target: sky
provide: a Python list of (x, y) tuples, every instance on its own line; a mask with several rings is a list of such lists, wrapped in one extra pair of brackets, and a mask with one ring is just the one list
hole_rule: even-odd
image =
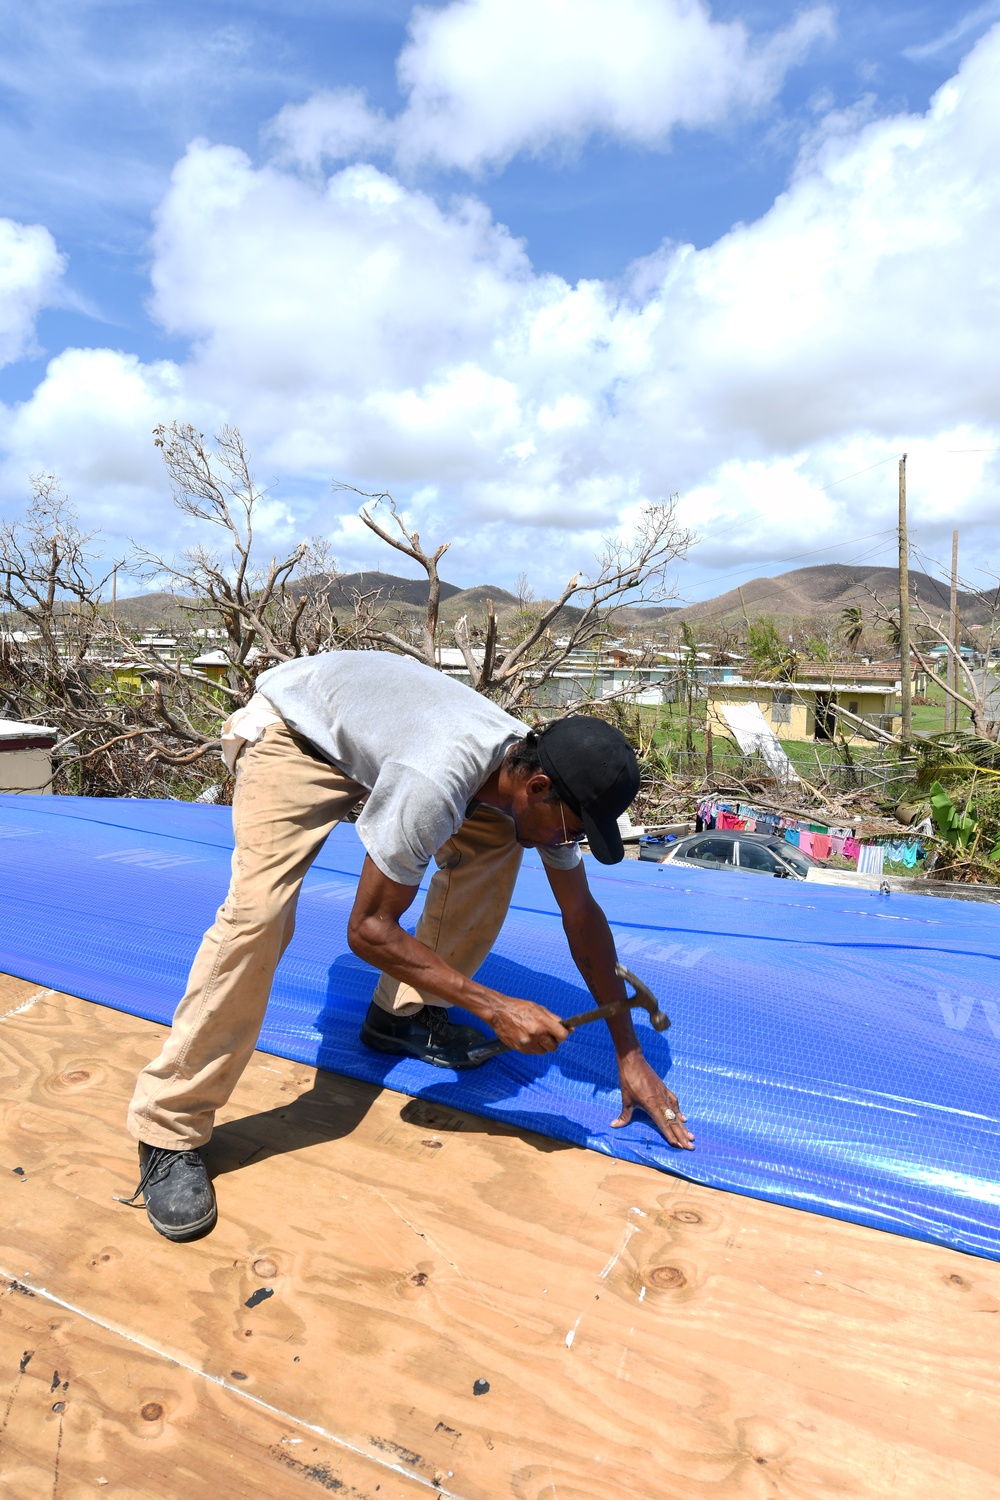
[(0, 516), (16, 518), (37, 472), (55, 473), (104, 557), (118, 560), (134, 542), (172, 556), (202, 538), (173, 505), (151, 429), (177, 419), (212, 434), (226, 421), (241, 427), (266, 491), (258, 538), (275, 551), (304, 536), (327, 537), (341, 569), (398, 566), (360, 524), (345, 485), (392, 494), (426, 541), (452, 541), (441, 572), (460, 586), (527, 579), (543, 595), (590, 566), (603, 536), (630, 536), (645, 505), (677, 496), (678, 518), (698, 539), (674, 576), (679, 601), (707, 598), (750, 578), (816, 562), (893, 563), (898, 455), (907, 452), (912, 565), (938, 572), (959, 529), (963, 585), (986, 588), (1000, 569), (996, 522), (1000, 449), (1000, 0), (965, 9), (946, 3), (651, 0), (459, 0), (415, 7), (390, 0), (173, 0), (43, 0), (0, 3)]

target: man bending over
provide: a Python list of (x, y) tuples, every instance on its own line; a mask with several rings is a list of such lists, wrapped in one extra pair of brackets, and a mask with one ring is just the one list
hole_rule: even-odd
[[(256, 696), (223, 727), (223, 751), (237, 779), (232, 811), (235, 842), (229, 894), (201, 943), (163, 1050), (139, 1075), (127, 1122), (138, 1147), (146, 1211), (154, 1228), (173, 1241), (206, 1233), (217, 1219), (214, 1192), (200, 1153), (256, 1046), (277, 964), (292, 937), (297, 899), (303, 878), (332, 828), (365, 798), (356, 829), (367, 851), (348, 927), (349, 948), (381, 973), (360, 1032), (365, 1046), (456, 1070), (477, 1065), (469, 1052), (485, 1042), (481, 1031), (449, 1021), (448, 1006), (459, 1006), (485, 1021), (508, 1047), (527, 1053), (552, 1052), (568, 1035), (557, 1016), (541, 1005), (501, 993), (472, 980), (502, 929), (524, 848), (539, 849), (575, 962), (598, 1005), (625, 995), (608, 922), (589, 890), (578, 843), (585, 836), (596, 859), (610, 865), (624, 856), (616, 821), (638, 791), (638, 770), (631, 747), (617, 730), (593, 716), (564, 717), (536, 733), (473, 690), (411, 659), (386, 653), (343, 651), (294, 660), (261, 674)], [(620, 1126), (641, 1106), (672, 1145), (689, 1149), (694, 1141), (675, 1098), (645, 1060), (626, 1010), (608, 1021), (617, 1056), (622, 1103)], [(432, 858), (437, 864), (414, 937), (399, 925)]]

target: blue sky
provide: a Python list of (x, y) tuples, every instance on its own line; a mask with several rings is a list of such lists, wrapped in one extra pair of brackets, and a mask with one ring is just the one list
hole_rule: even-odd
[[(1, 3), (0, 216), (10, 222), (7, 271), (0, 244), (0, 497), (7, 515), (20, 505), (28, 471), (54, 469), (113, 554), (129, 534), (167, 550), (191, 540), (173, 514), (148, 441), (152, 420), (238, 421), (275, 484), (270, 524), (276, 546), (298, 531), (329, 534), (345, 568), (376, 559), (328, 481), (391, 486), (426, 530), (452, 537), (455, 581), (510, 581), (527, 569), (545, 589), (587, 561), (601, 533), (630, 526), (643, 499), (675, 492), (703, 540), (681, 572), (684, 596), (698, 597), (796, 558), (888, 560), (896, 450), (912, 451), (915, 538), (929, 556), (943, 556), (954, 523), (989, 563), (996, 492), (989, 449), (996, 439), (996, 304), (989, 267), (998, 210), (988, 142), (1000, 127), (994, 36), (1000, 2), (958, 11), (941, 3), (819, 6), (607, 0), (457, 0), (419, 13), (399, 4), (39, 3)], [(950, 232), (915, 237), (904, 206), (916, 187), (924, 219), (944, 213)], [(958, 111), (932, 102), (943, 84), (959, 91)], [(904, 263), (884, 263), (893, 244), (912, 247)], [(392, 278), (368, 273), (390, 256)]]

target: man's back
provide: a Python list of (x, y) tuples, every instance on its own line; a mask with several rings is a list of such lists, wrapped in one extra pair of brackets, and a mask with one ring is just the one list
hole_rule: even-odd
[(357, 829), (375, 863), (390, 878), (404, 884), (418, 883), (430, 859), (460, 826), (470, 801), (502, 760), (507, 747), (524, 736), (526, 727), (474, 690), (410, 658), (387, 653), (343, 651), (297, 659), (266, 671), (256, 686), (292, 730), (310, 742), (316, 750), (371, 793)]

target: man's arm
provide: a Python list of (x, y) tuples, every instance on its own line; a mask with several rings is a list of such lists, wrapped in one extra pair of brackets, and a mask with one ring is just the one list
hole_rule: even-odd
[(348, 927), (348, 943), (354, 954), (397, 980), (434, 995), (450, 1005), (458, 1005), (487, 1022), (505, 1044), (517, 1051), (532, 1053), (552, 1052), (569, 1035), (556, 1015), (545, 1008), (528, 1001), (515, 999), (477, 983), (461, 974), (400, 926), (400, 919), (416, 897), (418, 887), (394, 883), (366, 856)]
[[(627, 992), (623, 980), (615, 974), (616, 954), (613, 937), (605, 915), (590, 890), (583, 863), (567, 871), (546, 866), (546, 873), (560, 910), (571, 954), (598, 1006), (624, 999)], [(612, 1124), (617, 1127), (628, 1123), (636, 1106), (642, 1108), (671, 1145), (692, 1150), (694, 1137), (687, 1127), (677, 1099), (645, 1060), (628, 1010), (623, 1010), (607, 1022), (616, 1050), (622, 1099), (622, 1113)], [(672, 1111), (677, 1118), (670, 1120), (666, 1111)]]

